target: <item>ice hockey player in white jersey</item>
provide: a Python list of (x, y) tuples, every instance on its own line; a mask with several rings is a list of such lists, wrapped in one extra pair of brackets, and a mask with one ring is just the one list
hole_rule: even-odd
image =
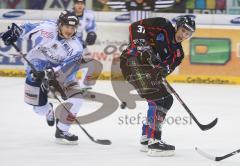
[[(73, 10), (78, 18), (79, 20), (79, 25), (77, 35), (78, 39), (82, 42), (84, 48), (84, 55), (87, 55), (83, 57), (82, 62), (83, 63), (81, 67), (82, 75), (82, 79), (80, 83), (81, 88), (90, 89), (95, 83), (96, 82), (91, 80), (94, 74), (94, 66), (100, 66), (101, 69), (101, 64), (97, 63), (97, 61), (92, 59), (91, 58), (91, 57), (86, 56), (88, 55), (88, 51), (87, 46), (94, 45), (97, 38), (96, 29), (96, 24), (94, 15), (92, 11), (85, 8), (85, 0), (73, 0), (74, 3)], [(93, 63), (92, 64), (85, 64), (89, 62)], [(86, 66), (91, 66), (91, 70), (90, 68)], [(84, 37), (84, 34), (86, 34), (86, 37)]]
[[(92, 11), (85, 8), (85, 0), (73, 0), (74, 2), (73, 10), (78, 18), (79, 20), (79, 24), (77, 33), (77, 37), (84, 43), (82, 44), (93, 45), (95, 42), (97, 37), (96, 32), (96, 24), (94, 15)], [(84, 41), (84, 32), (86, 32), (87, 35)]]
[[(71, 97), (74, 90), (76, 91), (80, 89), (76, 80), (76, 74), (79, 69), (80, 64), (83, 52), (83, 48), (82, 45), (76, 37), (77, 29), (79, 22), (77, 17), (73, 12), (65, 10), (60, 15), (57, 22), (51, 21), (46, 21), (39, 23), (31, 24), (33, 23), (27, 23), (20, 26), (20, 27), (13, 23), (17, 28), (10, 29), (2, 34), (1, 38), (6, 45), (12, 45), (19, 38), (27, 40), (32, 40), (34, 44), (33, 48), (28, 53), (26, 57), (32, 65), (27, 64), (26, 70), (27, 74), (25, 84), (25, 97), (24, 99), (26, 103), (32, 105), (34, 112), (40, 115), (46, 116), (48, 125), (50, 126), (54, 126), (55, 122), (53, 107), (48, 101), (49, 86), (53, 86), (56, 90), (60, 92), (65, 101), (65, 103), (72, 106), (68, 109), (71, 113), (65, 118), (71, 122), (67, 123), (63, 123), (61, 120), (57, 121), (55, 137), (58, 142), (62, 143), (77, 144), (78, 136), (69, 133), (69, 129), (81, 106), (81, 99), (73, 97)], [(61, 109), (58, 105), (57, 109)]]

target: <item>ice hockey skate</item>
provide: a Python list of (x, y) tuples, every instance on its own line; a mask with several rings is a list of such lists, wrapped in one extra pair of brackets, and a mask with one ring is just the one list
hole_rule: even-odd
[(141, 148), (140, 149), (141, 152), (148, 152), (148, 142), (149, 138), (147, 138), (147, 135), (142, 135), (140, 139)]
[(74, 135), (67, 131), (61, 131), (57, 126), (56, 128), (56, 134), (55, 132), (56, 141), (54, 141), (58, 144), (71, 145), (77, 145), (78, 143), (78, 136)]
[(154, 139), (150, 138), (152, 139), (149, 139), (148, 144), (148, 150), (147, 154), (148, 156), (157, 157), (163, 157), (172, 156), (174, 155), (175, 147), (175, 146), (167, 144), (164, 142), (160, 140)]
[(49, 103), (51, 107), (51, 108), (47, 114), (46, 117), (47, 124), (50, 126), (54, 126), (55, 122), (55, 117), (52, 103)]

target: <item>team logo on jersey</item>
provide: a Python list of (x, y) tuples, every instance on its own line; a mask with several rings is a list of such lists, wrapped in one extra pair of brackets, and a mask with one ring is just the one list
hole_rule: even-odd
[(159, 33), (156, 38), (157, 41), (162, 41), (163, 42), (165, 40), (164, 35), (163, 33)]

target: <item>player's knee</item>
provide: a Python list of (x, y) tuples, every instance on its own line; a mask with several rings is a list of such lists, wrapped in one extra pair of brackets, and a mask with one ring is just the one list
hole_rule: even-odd
[(160, 102), (159, 104), (163, 107), (168, 110), (170, 109), (173, 103), (173, 98), (171, 94), (168, 95), (164, 97), (163, 98)]
[(77, 114), (79, 112), (82, 105), (82, 99), (81, 98), (77, 98), (73, 97), (68, 99), (64, 102), (68, 102), (71, 103), (72, 106), (70, 110), (69, 111), (73, 114)]

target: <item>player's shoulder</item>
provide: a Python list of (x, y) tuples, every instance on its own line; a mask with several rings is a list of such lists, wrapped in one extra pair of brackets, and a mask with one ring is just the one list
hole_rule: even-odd
[(40, 23), (39, 25), (44, 28), (56, 29), (57, 23), (55, 20), (45, 20), (41, 22)]
[(72, 47), (73, 45), (74, 49), (79, 50), (77, 51), (82, 51), (83, 49), (82, 43), (80, 41), (76, 36), (73, 36), (71, 39)]
[(174, 29), (174, 28), (171, 21), (169, 19), (162, 17), (156, 17), (156, 20), (155, 20), (159, 25), (167, 28)]
[(94, 12), (92, 10), (86, 9), (84, 11), (84, 15), (87, 17), (94, 17)]

